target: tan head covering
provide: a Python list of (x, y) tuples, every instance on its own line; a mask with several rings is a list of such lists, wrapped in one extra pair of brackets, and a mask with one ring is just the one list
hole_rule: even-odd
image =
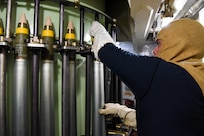
[(193, 77), (197, 82), (202, 90), (202, 91), (204, 95), (204, 64), (202, 63), (202, 59), (204, 56), (204, 28), (201, 24), (194, 20), (188, 19), (179, 19), (181, 20), (174, 21), (164, 28), (158, 33), (157, 39), (159, 39), (162, 41), (162, 45), (157, 56), (169, 62), (175, 63), (176, 64), (182, 67), (188, 71)]

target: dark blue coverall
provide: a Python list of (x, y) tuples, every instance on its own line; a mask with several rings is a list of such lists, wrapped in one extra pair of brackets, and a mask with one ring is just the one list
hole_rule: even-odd
[(139, 56), (135, 55), (123, 50), (116, 47), (111, 43), (107, 43), (105, 46), (100, 49), (98, 54), (101, 61), (115, 73), (133, 92), (136, 97), (137, 103), (136, 109), (137, 119), (137, 128), (139, 136), (204, 136), (204, 98), (200, 87), (193, 78), (186, 70), (179, 66), (175, 64), (168, 62), (156, 57)]

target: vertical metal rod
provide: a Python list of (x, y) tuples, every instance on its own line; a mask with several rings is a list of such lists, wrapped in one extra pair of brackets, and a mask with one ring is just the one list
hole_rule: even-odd
[[(69, 57), (68, 52), (64, 51), (62, 53), (62, 136), (66, 136), (69, 135), (70, 131), (69, 126), (69, 115), (68, 117), (70, 111), (69, 110), (69, 100), (68, 95), (69, 87), (67, 82), (69, 81)], [(60, 6), (60, 16), (59, 20), (60, 25), (59, 32), (59, 42), (61, 46), (63, 43), (64, 26), (64, 5), (61, 1)]]
[(118, 91), (118, 101), (121, 105), (122, 103), (122, 99), (121, 86), (121, 81), (117, 75), (117, 79)]
[[(38, 101), (39, 83), (39, 67), (40, 49), (32, 49), (32, 58), (31, 63), (32, 72), (31, 74), (32, 78), (31, 85), (32, 97), (32, 101), (31, 108), (32, 106), (31, 119), (31, 136), (39, 136), (39, 116), (38, 105)], [(39, 19), (38, 20), (39, 14), (39, 0), (35, 0), (34, 11), (34, 31), (33, 33), (34, 37), (38, 37)]]
[(69, 100), (68, 98), (69, 102), (69, 114), (68, 114), (70, 119), (69, 124), (70, 133), (68, 134), (71, 136), (77, 136), (77, 131), (76, 127), (77, 129), (76, 121), (77, 123), (76, 114), (76, 65), (75, 54), (73, 53), (74, 54), (70, 54), (69, 67), (69, 77), (68, 81), (69, 89), (68, 94)]
[(62, 110), (63, 115), (62, 124), (63, 124), (62, 136), (66, 136), (70, 135), (71, 136), (75, 136), (77, 135), (76, 122), (77, 122), (76, 117), (76, 67), (75, 54), (73, 54), (71, 55), (68, 51), (64, 51), (62, 55), (63, 59), (62, 60), (62, 85), (63, 103), (63, 112)]
[(11, 26), (11, 13), (12, 7), (11, 6), (12, 0), (8, 0), (7, 3), (7, 7), (6, 20), (6, 38), (10, 38)]
[(111, 102), (110, 101), (110, 84), (111, 78), (110, 73), (111, 73), (108, 67), (104, 65), (104, 87), (105, 99), (105, 103)]
[(99, 14), (97, 13), (95, 13), (95, 20), (98, 21), (99, 21)]
[(81, 7), (80, 10), (80, 45), (83, 46), (84, 46), (84, 12), (85, 12), (83, 7)]
[[(104, 84), (105, 98), (105, 103), (110, 102), (111, 102), (111, 72), (109, 68), (105, 65), (104, 66)], [(108, 24), (107, 20), (105, 20), (105, 27), (108, 31), (108, 27), (109, 23)]]
[(91, 128), (91, 96), (93, 88), (93, 55), (91, 54), (87, 54), (86, 59), (86, 104), (85, 108), (86, 106), (85, 119), (85, 135), (87, 136), (91, 136), (90, 132)]
[[(91, 90), (93, 89), (91, 85), (92, 85), (92, 72), (90, 71), (93, 71), (93, 56), (91, 54), (87, 54), (86, 57), (86, 103), (85, 108), (86, 106), (85, 117), (85, 134), (86, 136), (90, 136), (91, 119)], [(84, 46), (84, 9), (82, 6), (80, 9), (80, 45), (83, 46)]]
[[(76, 136), (77, 134), (77, 128), (76, 123), (77, 125), (76, 112), (76, 64), (75, 57), (76, 57), (74, 52), (67, 49), (64, 49), (62, 53), (62, 96), (62, 136), (68, 136), (68, 135), (72, 136)], [(64, 14), (64, 7), (61, 3), (61, 16), (60, 18), (61, 26), (64, 26), (63, 22)], [(67, 40), (66, 38), (64, 39), (68, 41), (69, 44), (72, 40), (68, 38)], [(69, 34), (71, 31), (72, 30), (68, 28)], [(61, 38), (60, 43), (63, 43), (63, 39), (62, 40)], [(63, 33), (62, 32), (61, 37), (63, 36)], [(67, 46), (72, 46), (71, 44)], [(60, 31), (63, 32), (63, 29)]]
[(117, 102), (115, 96), (116, 98), (117, 93), (116, 95), (115, 89), (114, 86), (115, 88), (114, 83), (114, 78), (115, 76), (113, 72), (111, 70), (111, 75), (110, 88), (110, 101), (113, 102)]
[(113, 19), (113, 20), (111, 28), (111, 34), (114, 41), (117, 41), (117, 39), (116, 35), (117, 37), (116, 32), (116, 19)]
[(4, 47), (0, 47), (0, 136), (6, 136), (6, 59), (7, 49)]
[[(105, 121), (105, 117), (98, 114), (98, 110), (103, 106), (105, 102), (104, 81), (104, 72), (103, 68), (104, 68), (102, 63), (98, 61), (94, 61), (94, 66), (93, 76), (94, 74), (93, 80), (94, 84), (94, 88), (92, 94), (93, 92), (93, 99), (92, 106), (93, 104), (92, 117), (92, 124), (93, 134), (91, 135), (98, 136), (106, 136), (106, 130)], [(98, 21), (99, 21), (99, 14), (97, 13), (95, 13), (95, 20)]]
[(59, 35), (59, 44), (62, 45), (63, 41), (64, 27), (64, 4), (62, 3), (60, 3), (60, 19), (59, 17), (60, 22)]
[(69, 111), (69, 99), (68, 92), (70, 91), (69, 88), (68, 81), (69, 83), (69, 57), (68, 52), (64, 51), (62, 54), (62, 136), (68, 136), (70, 131), (69, 128), (70, 127), (69, 124), (69, 112), (73, 112), (74, 111)]
[[(113, 73), (113, 83), (115, 94), (115, 101), (121, 103), (122, 102), (121, 97), (121, 82), (119, 78), (116, 74)], [(112, 37), (114, 41), (117, 41), (116, 25), (116, 19), (113, 19), (111, 30)]]
[(32, 91), (32, 108), (31, 117), (32, 119), (31, 118), (32, 123), (31, 130), (31, 135), (34, 136), (39, 136), (39, 117), (38, 104), (38, 100), (39, 84), (39, 66), (40, 50), (36, 50), (38, 49), (32, 51), (32, 58), (31, 62), (32, 74), (31, 72), (32, 79), (31, 83)]
[(120, 81), (118, 77), (115, 73), (111, 72), (111, 88), (110, 95), (111, 93), (110, 98), (110, 99), (112, 102), (116, 102), (121, 103), (121, 94)]
[(93, 115), (92, 113), (93, 120), (92, 118), (93, 124), (93, 136), (106, 136), (105, 117), (98, 114), (98, 110), (103, 106), (105, 102), (104, 103), (105, 98), (104, 91), (104, 77), (103, 64), (101, 62), (95, 61), (94, 62), (94, 80), (93, 103)]
[[(112, 84), (112, 91), (111, 89), (112, 95), (112, 101), (121, 103), (121, 83), (119, 78), (116, 74), (112, 72), (112, 73), (111, 77), (112, 76), (111, 80)], [(117, 39), (116, 34), (116, 27), (115, 29), (116, 23), (116, 19), (113, 19), (113, 22), (111, 28), (111, 34), (114, 41), (118, 40)]]
[(38, 22), (39, 13), (39, 0), (35, 0), (34, 11), (34, 33), (33, 31), (34, 35), (35, 36), (37, 37), (38, 35), (39, 21)]

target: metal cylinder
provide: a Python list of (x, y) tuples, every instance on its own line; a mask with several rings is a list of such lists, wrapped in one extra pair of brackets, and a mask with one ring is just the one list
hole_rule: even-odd
[[(109, 99), (113, 102), (117, 102), (119, 103), (123, 102), (121, 100), (121, 82), (119, 78), (115, 73), (111, 71), (111, 92), (110, 90), (111, 96), (110, 94), (111, 99)], [(114, 41), (117, 41), (116, 30), (116, 19), (113, 19), (111, 30), (111, 34)]]
[(68, 95), (69, 87), (67, 82), (69, 81), (69, 58), (68, 51), (67, 53), (66, 51), (62, 53), (62, 136), (65, 136), (69, 135), (69, 115), (68, 117), (69, 113), (69, 97)]
[(8, 0), (7, 3), (7, 7), (6, 20), (6, 36), (4, 37), (9, 38), (10, 38), (10, 34), (11, 30), (10, 27), (11, 29), (11, 13), (12, 7), (11, 9), (12, 4), (12, 0)]
[(76, 126), (77, 122), (76, 115), (76, 67), (75, 54), (71, 55), (70, 54), (69, 67), (69, 78), (68, 82), (69, 88), (68, 94), (69, 100), (69, 114), (68, 114), (70, 122), (69, 120), (69, 127), (70, 131), (69, 135), (72, 136), (77, 136), (77, 130)]
[(80, 46), (84, 46), (84, 16), (85, 12), (83, 7), (81, 7), (80, 10)]
[(38, 22), (39, 18), (38, 20), (39, 16), (39, 6), (40, 4), (39, 0), (35, 0), (35, 4), (34, 7), (35, 5), (34, 10), (35, 10), (34, 15), (34, 32), (33, 32), (35, 37), (39, 36), (38, 35), (38, 30), (39, 26), (38, 28), (39, 20)]
[(85, 135), (87, 136), (91, 136), (91, 95), (93, 88), (93, 58), (92, 54), (87, 54), (86, 59), (86, 103), (85, 107), (86, 105), (85, 118)]
[[(7, 125), (6, 122), (6, 57), (8, 49), (9, 48), (5, 47), (2, 46), (0, 50), (0, 134), (1, 136), (5, 136), (7, 135), (6, 130), (7, 127), (5, 126)], [(5, 36), (6, 38), (10, 38), (11, 16), (11, 9), (12, 3), (11, 5), (11, 0), (8, 0), (7, 2), (7, 6), (6, 11), (7, 9), (6, 18), (6, 32)], [(0, 27), (4, 27), (2, 26), (0, 26)]]
[(62, 114), (63, 114), (62, 118), (63, 130), (62, 129), (63, 136), (68, 136), (66, 135), (75, 136), (77, 135), (76, 121), (77, 123), (76, 116), (76, 65), (75, 56), (74, 54), (70, 55), (71, 54), (66, 51), (62, 53), (63, 60), (62, 58), (63, 65), (62, 69), (63, 67), (62, 74), (63, 72), (62, 78), (62, 82), (63, 82), (62, 86), (63, 102)]
[(4, 47), (0, 47), (0, 136), (6, 136), (6, 57), (7, 49)]
[(186, 17), (190, 18), (197, 14), (204, 6), (204, 1), (202, 0), (197, 0), (190, 8), (184, 15), (184, 17)]
[(111, 99), (110, 94), (110, 89), (111, 83), (110, 85), (111, 81), (111, 73), (110, 69), (106, 66), (104, 66), (104, 87), (105, 99), (105, 103), (110, 102), (110, 97)]
[(1, 18), (0, 19), (0, 121), (1, 119), (0, 126), (0, 135), (2, 136), (6, 136), (6, 61), (7, 47), (5, 46), (3, 46), (7, 43), (3, 42), (3, 37), (4, 39), (3, 34), (4, 30), (3, 29), (3, 24)]
[(31, 75), (32, 77), (31, 85), (32, 93), (32, 105), (31, 120), (32, 124), (31, 125), (31, 135), (34, 136), (39, 136), (39, 118), (38, 101), (39, 84), (39, 62), (40, 54), (40, 50), (33, 50), (32, 53), (32, 59), (31, 63), (32, 67), (31, 65), (32, 71)]
[(121, 97), (121, 82), (119, 78), (115, 73), (111, 72), (111, 83), (110, 98), (111, 103), (112, 102), (116, 102), (121, 103), (122, 102)]
[(63, 38), (64, 30), (63, 32), (64, 28), (64, 4), (62, 3), (60, 3), (60, 14), (59, 18), (60, 22), (59, 21), (60, 25), (59, 28), (60, 26), (59, 31), (59, 42), (61, 46), (63, 43)]
[(12, 103), (13, 101), (12, 110), (13, 114), (12, 115), (12, 136), (28, 136), (29, 132), (28, 113), (28, 87), (27, 68), (27, 60), (25, 59), (15, 59), (14, 67), (13, 88), (13, 96)]
[(94, 62), (94, 81), (93, 98), (93, 114), (92, 112), (93, 120), (93, 128), (92, 126), (93, 132), (92, 136), (106, 136), (105, 117), (99, 114), (98, 111), (98, 110), (104, 106), (105, 101), (104, 84), (104, 75), (103, 64), (101, 62), (95, 61)]
[(41, 83), (40, 100), (40, 136), (54, 136), (54, 108), (53, 95), (53, 91), (54, 85), (53, 87), (54, 69), (54, 64), (53, 60), (42, 60), (41, 78)]

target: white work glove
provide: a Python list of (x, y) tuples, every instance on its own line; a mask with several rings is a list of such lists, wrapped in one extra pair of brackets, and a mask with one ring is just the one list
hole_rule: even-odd
[(93, 35), (94, 39), (92, 49), (94, 53), (95, 58), (98, 60), (101, 60), (98, 57), (98, 52), (100, 49), (100, 48), (104, 46), (104, 44), (108, 43), (112, 43), (115, 44), (114, 40), (112, 38), (108, 32), (106, 30), (103, 25), (96, 21), (94, 21), (93, 20), (92, 25), (89, 32), (92, 37)]
[(101, 114), (107, 115), (112, 114), (119, 116), (122, 120), (125, 125), (130, 126), (136, 128), (136, 111), (133, 109), (129, 108), (124, 105), (121, 105), (117, 103), (108, 103), (104, 105), (106, 106), (105, 107), (104, 109), (100, 109), (99, 112)]

